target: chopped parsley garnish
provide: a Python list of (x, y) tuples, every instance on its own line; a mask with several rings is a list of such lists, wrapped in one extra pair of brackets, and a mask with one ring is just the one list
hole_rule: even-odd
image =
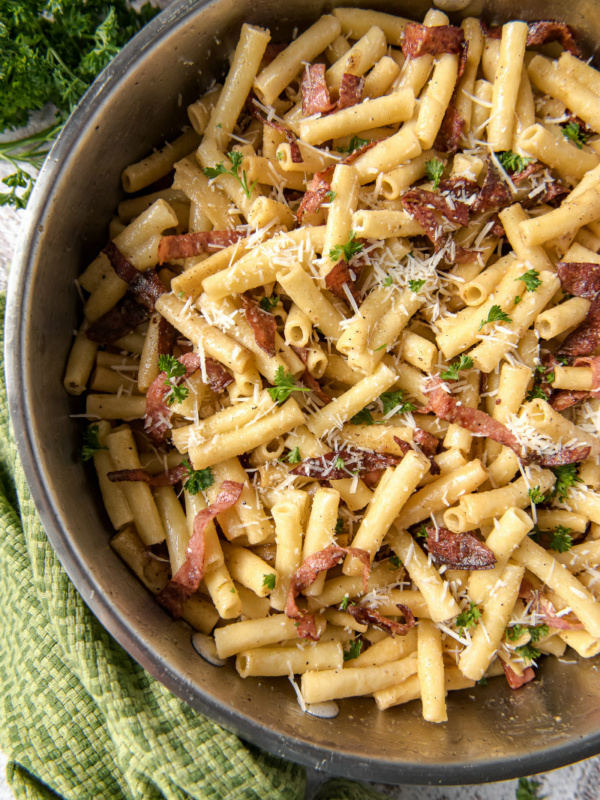
[(343, 458), (339, 456), (335, 459), (334, 465), (335, 469), (345, 469), (345, 462)]
[(537, 505), (543, 503), (546, 499), (539, 486), (528, 489), (528, 495), (531, 502), (532, 503)]
[(548, 636), (549, 632), (549, 627), (546, 623), (538, 626), (532, 626), (528, 628), (529, 633), (531, 638), (531, 642), (536, 643), (540, 640)]
[(325, 197), (326, 198), (328, 202), (333, 202), (338, 194), (334, 191), (329, 190), (331, 191), (326, 192)]
[(330, 249), (329, 256), (332, 261), (338, 261), (343, 258), (346, 262), (350, 261), (352, 257), (363, 251), (363, 244), (356, 240), (354, 231), (350, 231), (348, 241), (343, 245), (336, 245)]
[(344, 529), (344, 522), (342, 518), (338, 516), (335, 527), (335, 531), (336, 535), (342, 534)]
[(556, 477), (556, 481), (551, 496), (558, 499), (561, 502), (566, 502), (568, 490), (577, 483), (581, 482), (581, 478), (577, 475), (578, 463), (572, 463), (551, 468)]
[(459, 361), (452, 364), (445, 370), (440, 373), (443, 380), (459, 380), (459, 371), (473, 368), (474, 363), (472, 358), (464, 354), (461, 354)]
[(185, 297), (185, 293), (182, 289), (178, 294), (178, 298), (181, 299), (183, 299)]
[(388, 561), (391, 566), (390, 568), (398, 569), (402, 567), (402, 562), (400, 558), (396, 555), (393, 555), (389, 557)]
[(495, 154), (498, 160), (502, 166), (507, 172), (512, 173), (521, 172), (533, 159), (524, 157), (510, 150), (506, 150)]
[(387, 348), (387, 343), (384, 343), (384, 344), (376, 348), (374, 352), (378, 352)]
[(354, 639), (350, 644), (349, 650), (343, 652), (343, 656), (344, 662), (357, 658), (361, 652), (363, 643), (361, 639)]
[(494, 322), (503, 321), (508, 322), (512, 322), (512, 320), (507, 313), (503, 311), (499, 305), (493, 305), (490, 310), (487, 319), (481, 321), (478, 330), (480, 330), (486, 325)]
[(243, 154), (236, 151), (229, 151), (227, 156), (231, 162), (232, 167), (226, 168), (224, 162), (217, 163), (216, 167), (208, 167), (203, 170), (204, 175), (212, 180), (220, 175), (230, 175), (236, 179), (240, 184), (247, 198), (250, 198), (252, 191), (258, 180), (256, 180), (250, 185), (248, 185), (246, 170), (242, 170), (241, 177), (239, 173), (243, 160)]
[(587, 144), (588, 136), (578, 123), (572, 121), (563, 127), (563, 135), (574, 144), (575, 144), (578, 149), (582, 149), (583, 144)]
[(414, 535), (418, 538), (428, 539), (428, 533), (426, 528), (424, 524), (421, 524), (419, 528)]
[(551, 550), (561, 553), (568, 552), (571, 548), (573, 544), (573, 539), (571, 535), (572, 529), (560, 525), (552, 531), (549, 546)]
[(423, 286), (427, 281), (424, 279), (413, 279), (408, 281), (410, 290), (414, 293), (418, 293)]
[(276, 307), (279, 302), (279, 297), (275, 295), (270, 296), (272, 297), (263, 297), (259, 302), (259, 307), (266, 312), (270, 312), (272, 308)]
[(529, 643), (515, 648), (515, 652), (522, 658), (526, 661), (533, 661), (538, 658), (539, 658), (541, 654), (539, 650)]
[(392, 276), (391, 275), (387, 275), (385, 279), (382, 282), (382, 286), (385, 287), (389, 287), (393, 285), (394, 281)]
[(426, 175), (428, 179), (433, 182), (433, 190), (437, 189), (439, 185), (445, 166), (443, 162), (440, 159), (434, 158), (425, 162)]
[(83, 444), (80, 451), (79, 457), (80, 461), (85, 462), (91, 459), (95, 453), (101, 450), (107, 450), (108, 448), (99, 444), (98, 436), (99, 434), (99, 429), (98, 425), (88, 425), (83, 433)]
[(352, 137), (347, 148), (337, 148), (338, 152), (350, 154), (356, 150), (361, 148), (368, 144), (369, 144), (369, 140), (363, 139), (357, 136), (352, 136)]
[(194, 470), (187, 459), (183, 463), (187, 470), (188, 477), (185, 488), (188, 493), (195, 495), (213, 485), (214, 481), (214, 476), (211, 466), (201, 470)]
[(522, 297), (517, 295), (513, 299), (515, 306), (519, 304), (522, 300)]
[(302, 458), (298, 447), (297, 446), (291, 450), (287, 455), (280, 460), (286, 461), (290, 464), (297, 464), (301, 462)]
[(533, 779), (520, 778), (517, 790), (516, 791), (516, 800), (545, 800), (545, 796), (539, 796), (538, 792), (541, 785), (539, 782)]
[(456, 623), (459, 629), (459, 634), (462, 636), (465, 630), (475, 626), (482, 614), (482, 613), (476, 604), (470, 601), (468, 608), (466, 608), (457, 616)]
[(348, 595), (346, 595), (343, 599), (339, 607), (339, 610), (345, 611), (348, 607), (350, 599)]
[(537, 398), (548, 401), (548, 396), (543, 390), (539, 383), (535, 383), (532, 389), (528, 393), (525, 400), (530, 401)]
[[(519, 640), (524, 634), (529, 633), (531, 643), (536, 643), (540, 640), (548, 636), (549, 630), (548, 625), (544, 624), (537, 626), (526, 626), (518, 623), (517, 625), (507, 628), (506, 633), (508, 639), (513, 642)], [(520, 648), (515, 648), (515, 650), (520, 650)], [(522, 646), (526, 647), (527, 645)]]
[(522, 637), (528, 631), (527, 627), (521, 624), (518, 624), (513, 626), (506, 629), (506, 633), (507, 637), (510, 641), (516, 641)]
[(270, 395), (272, 400), (281, 404), (287, 400), (294, 391), (306, 392), (311, 391), (305, 387), (298, 386), (292, 373), (290, 372), (285, 372), (283, 366), (277, 366), (274, 381), (274, 386), (267, 389)]
[(169, 387), (170, 390), (164, 399), (167, 405), (171, 405), (175, 402), (181, 402), (186, 399), (189, 393), (188, 387), (178, 384), (173, 381), (177, 378), (184, 377), (186, 373), (186, 368), (179, 360), (170, 355), (160, 355), (158, 361), (158, 366), (160, 371), (166, 374), (164, 385)]
[(409, 402), (403, 402), (403, 396), (404, 392), (401, 390), (394, 392), (385, 392), (379, 397), (383, 404), (383, 413), (386, 415), (395, 410), (395, 413), (410, 413), (416, 411), (416, 406)]
[(351, 418), (350, 421), (353, 424), (357, 425), (362, 424), (367, 425), (371, 425), (375, 424), (371, 411), (365, 407)]
[(513, 280), (524, 282), (526, 287), (526, 291), (536, 291), (542, 283), (539, 277), (539, 272), (534, 269), (530, 269), (520, 276)]
[(276, 575), (273, 573), (263, 574), (263, 587), (271, 591), (275, 589), (276, 581)]
[(483, 686), (487, 686), (487, 677), (484, 675), (481, 679), (477, 681), (477, 685)]

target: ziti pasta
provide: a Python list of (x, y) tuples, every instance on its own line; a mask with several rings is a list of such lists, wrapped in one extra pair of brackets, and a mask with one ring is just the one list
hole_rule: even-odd
[(123, 172), (123, 189), (134, 196), (120, 204), (109, 242), (78, 279), (86, 304), (64, 376), (68, 393), (85, 396), (88, 424), (81, 458), (93, 460), (117, 551), (167, 611), (213, 639), (219, 658), (235, 657), (240, 676), (301, 676), (300, 701), (309, 711), (324, 701), (371, 694), (382, 710), (420, 697), (426, 721), (447, 721), (446, 694), (503, 672), (513, 690), (533, 681), (544, 653), (561, 658), (568, 646), (584, 659), (600, 652), (600, 464), (600, 74), (584, 60), (569, 28), (562, 23), (512, 21), (495, 28), (470, 17), (454, 27), (442, 11), (430, 10), (422, 23), (367, 10), (337, 8), (285, 45), (273, 44), (269, 31), (244, 24), (227, 76), (188, 107), (190, 125), (178, 139)]

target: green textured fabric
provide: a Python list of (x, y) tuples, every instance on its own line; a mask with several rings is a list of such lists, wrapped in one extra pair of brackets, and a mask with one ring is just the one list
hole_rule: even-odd
[[(5, 396), (3, 346), (0, 350), (0, 517), (2, 521), (0, 548), (0, 745), (9, 757), (8, 778), (18, 800), (109, 798), (113, 800), (184, 800), (188, 798), (240, 800), (303, 800), (306, 782), (304, 769), (254, 748), (191, 710), (131, 659), (94, 618), (67, 577), (46, 538), (26, 484), (9, 423)], [(321, 788), (319, 800), (366, 800), (380, 796), (354, 783), (333, 781)], [(0, 331), (3, 327), (5, 299), (0, 295)]]

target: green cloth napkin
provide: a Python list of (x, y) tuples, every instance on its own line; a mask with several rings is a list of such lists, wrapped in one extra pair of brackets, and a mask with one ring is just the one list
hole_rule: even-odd
[[(163, 800), (210, 799), (245, 800), (303, 800), (306, 782), (305, 769), (252, 747), (192, 710), (146, 672), (109, 635), (90, 612), (62, 568), (47, 539), (29, 492), (10, 426), (6, 397), (2, 340), (0, 359), (0, 609), (0, 745), (9, 758), (8, 779), (17, 798), (81, 800)], [(332, 780), (319, 789), (317, 800), (377, 800), (382, 795), (350, 781)], [(5, 297), (0, 295), (0, 331), (4, 328)]]

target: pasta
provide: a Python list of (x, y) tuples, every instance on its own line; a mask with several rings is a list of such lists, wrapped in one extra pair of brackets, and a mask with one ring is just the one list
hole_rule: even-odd
[[(554, 61), (535, 48), (557, 38), (555, 26), (511, 21), (496, 30), (471, 17), (454, 27), (443, 12), (430, 10), (422, 23), (363, 9), (338, 8), (282, 47), (273, 48), (270, 31), (245, 23), (224, 81), (187, 107), (192, 129), (122, 172), (125, 192), (137, 195), (121, 203), (111, 240), (80, 276), (85, 314), (66, 365), (65, 390), (85, 401), (86, 427), (82, 459), (92, 459), (116, 549), (170, 615), (213, 637), (219, 658), (233, 658), (241, 678), (300, 675), (302, 707), (369, 694), (382, 711), (420, 698), (426, 722), (447, 722), (446, 694), (503, 673), (514, 690), (534, 679), (542, 655), (562, 657), (568, 646), (587, 659), (600, 651), (600, 593), (593, 583), (600, 561), (600, 196), (600, 73), (576, 56), (576, 43)], [(563, 119), (547, 114), (550, 102), (567, 108)]]

